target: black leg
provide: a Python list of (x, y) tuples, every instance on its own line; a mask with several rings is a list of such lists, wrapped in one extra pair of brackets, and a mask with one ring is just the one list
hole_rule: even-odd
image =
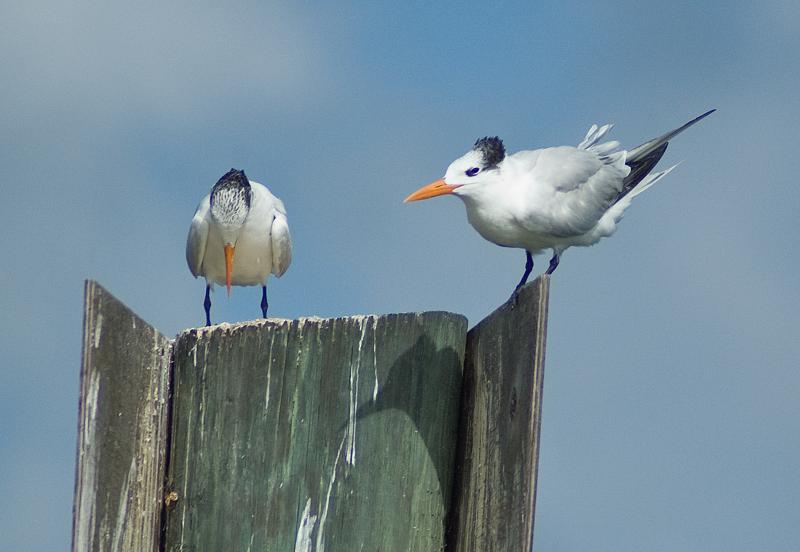
[(515, 292), (519, 290), (526, 282), (533, 268), (534, 264), (533, 258), (530, 252), (526, 250), (526, 260), (525, 271), (520, 281), (516, 287)]
[(211, 305), (210, 294), (210, 290), (211, 286), (207, 284), (204, 303), (204, 307), (206, 316), (206, 325), (209, 326), (211, 325), (210, 316), (210, 309)]
[(262, 296), (261, 305), (262, 313), (264, 318), (267, 318), (268, 304), (267, 297), (267, 293), (266, 286), (262, 286)]
[(559, 253), (554, 251), (553, 257), (552, 257), (550, 261), (549, 266), (545, 273), (549, 275), (553, 273), (557, 267), (559, 263), (560, 258), (560, 254)]

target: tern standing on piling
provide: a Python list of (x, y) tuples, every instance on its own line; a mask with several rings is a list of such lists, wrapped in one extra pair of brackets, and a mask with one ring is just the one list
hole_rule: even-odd
[(213, 284), (225, 285), (229, 296), (232, 285), (245, 286), (261, 285), (262, 289), (261, 307), (263, 316), (267, 317), (268, 304), (266, 286), (269, 275), (282, 276), (289, 267), (292, 257), (292, 244), (284, 204), (260, 183), (249, 181), (243, 171), (232, 169), (222, 176), (200, 203), (193, 218), (187, 239), (186, 256), (189, 269), (195, 277), (203, 276), (207, 281), (204, 305), (207, 325), (210, 325), (210, 291)]
[(406, 198), (406, 203), (446, 194), (457, 195), (465, 204), (469, 223), (487, 240), (505, 247), (521, 248), (526, 251), (526, 269), (515, 291), (524, 285), (533, 267), (532, 255), (551, 248), (553, 254), (546, 273), (551, 274), (558, 266), (561, 254), (570, 246), (589, 246), (613, 234), (626, 209), (634, 198), (672, 170), (674, 166), (659, 172), (651, 172), (666, 150), (670, 139), (715, 111), (711, 110), (682, 126), (628, 151), (618, 149), (619, 142), (601, 142), (613, 125), (592, 126), (584, 139), (577, 147), (565, 146), (523, 151), (507, 156), (503, 143), (497, 136), (478, 139), (471, 151), (450, 164), (444, 177), (416, 191)]

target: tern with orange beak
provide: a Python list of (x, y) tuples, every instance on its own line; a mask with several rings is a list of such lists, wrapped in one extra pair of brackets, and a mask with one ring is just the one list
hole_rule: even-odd
[(449, 194), (458, 196), (465, 204), (469, 223), (487, 240), (501, 246), (524, 249), (526, 253), (525, 271), (515, 291), (525, 284), (533, 268), (533, 255), (548, 249), (553, 250), (547, 274), (555, 270), (564, 251), (571, 246), (589, 246), (613, 234), (624, 213), (634, 198), (671, 171), (675, 166), (659, 172), (651, 172), (666, 150), (670, 139), (715, 111), (710, 110), (682, 126), (628, 151), (620, 149), (617, 141), (601, 142), (613, 125), (592, 126), (579, 146), (564, 146), (525, 151), (507, 155), (502, 141), (497, 136), (478, 139), (471, 151), (450, 164), (444, 177), (416, 191), (406, 198), (406, 203)]
[(266, 286), (269, 275), (282, 276), (290, 265), (292, 257), (292, 244), (284, 204), (260, 183), (249, 181), (243, 171), (231, 169), (213, 187), (210, 193), (203, 198), (194, 215), (187, 240), (186, 255), (189, 268), (194, 277), (203, 276), (206, 281), (204, 306), (206, 317), (206, 325), (210, 325), (210, 292), (213, 284), (225, 285), (229, 296), (232, 285), (245, 286), (261, 285), (262, 289), (261, 307), (263, 316), (267, 317), (268, 306)]

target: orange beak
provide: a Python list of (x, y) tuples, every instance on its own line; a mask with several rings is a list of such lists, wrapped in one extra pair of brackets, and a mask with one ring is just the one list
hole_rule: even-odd
[(233, 262), (235, 246), (229, 244), (225, 244), (224, 249), (225, 254), (226, 272), (226, 281), (227, 293), (229, 297), (231, 293), (231, 287)]
[(451, 193), (461, 185), (449, 185), (440, 179), (419, 189), (407, 197), (404, 201), (404, 203), (422, 200)]

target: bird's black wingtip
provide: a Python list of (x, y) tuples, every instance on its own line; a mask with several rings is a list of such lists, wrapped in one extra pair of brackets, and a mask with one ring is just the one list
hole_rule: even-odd
[(713, 108), (698, 116), (674, 131), (663, 137), (667, 140), (669, 140), (686, 129), (692, 126), (698, 122), (716, 111), (716, 108)]
[(696, 118), (691, 122), (696, 122), (708, 116), (718, 110), (716, 108), (712, 108)]

